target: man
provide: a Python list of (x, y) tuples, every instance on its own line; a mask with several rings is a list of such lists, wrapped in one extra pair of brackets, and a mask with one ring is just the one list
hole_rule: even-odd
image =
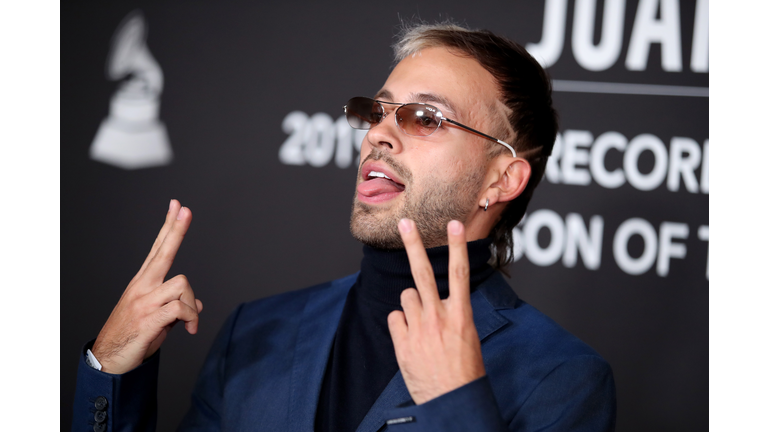
[[(344, 109), (352, 127), (370, 129), (363, 143), (350, 227), (353, 236), (365, 244), (361, 272), (335, 281), (239, 306), (226, 322), (210, 352), (193, 393), (191, 408), (180, 427), (184, 430), (270, 430), (371, 431), (612, 430), (615, 422), (615, 391), (610, 367), (597, 353), (517, 297), (497, 271), (511, 261), (511, 231), (523, 215), (537, 183), (541, 178), (558, 129), (548, 77), (521, 46), (485, 31), (479, 32), (451, 25), (419, 25), (404, 31), (396, 47), (397, 65), (375, 98), (352, 98)], [(163, 282), (191, 220), (191, 211), (173, 200), (155, 244), (92, 346), (87, 344), (79, 370), (73, 430), (154, 429), (158, 350), (174, 322), (183, 321), (188, 332), (195, 334), (202, 305), (182, 275)]]

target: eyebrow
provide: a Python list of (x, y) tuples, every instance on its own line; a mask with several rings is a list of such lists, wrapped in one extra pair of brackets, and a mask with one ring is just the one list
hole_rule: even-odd
[[(432, 93), (411, 93), (408, 97), (408, 102), (435, 103), (439, 104), (445, 107), (453, 117), (458, 116), (458, 111), (448, 99), (440, 95)], [(379, 99), (389, 101), (393, 101), (392, 93), (385, 89), (381, 89), (374, 97), (374, 99)]]
[(379, 100), (379, 99), (384, 100), (392, 101), (393, 98), (391, 93), (387, 90), (383, 89), (378, 91), (374, 97), (374, 99)]

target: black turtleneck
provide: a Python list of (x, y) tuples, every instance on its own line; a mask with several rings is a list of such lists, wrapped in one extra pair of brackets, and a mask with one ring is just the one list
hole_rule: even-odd
[[(406, 251), (386, 251), (365, 246), (359, 277), (348, 293), (324, 376), (315, 422), (315, 431), (352, 432), (356, 429), (381, 393), (398, 370), (393, 344), (388, 330), (387, 317), (392, 310), (401, 310), (400, 297), (402, 291), (415, 286)], [(472, 291), (495, 271), (489, 264), (491, 238), (467, 243), (470, 266), (470, 286)], [(449, 292), (448, 281), (448, 246), (427, 249), (427, 254), (432, 265), (440, 297), (447, 298)]]

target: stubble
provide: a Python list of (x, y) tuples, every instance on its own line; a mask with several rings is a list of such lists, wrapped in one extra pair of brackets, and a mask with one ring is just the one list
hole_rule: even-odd
[(415, 222), (425, 248), (435, 247), (447, 244), (446, 226), (450, 220), (458, 220), (464, 223), (476, 204), (476, 200), (482, 187), (485, 171), (485, 166), (477, 167), (461, 174), (450, 182), (443, 181), (433, 176), (425, 177), (420, 184), (416, 184), (410, 171), (395, 160), (389, 154), (374, 149), (363, 162), (370, 160), (380, 160), (386, 163), (407, 185), (402, 206), (396, 209), (384, 209), (361, 202), (354, 195), (350, 225), (350, 230), (354, 238), (367, 245), (381, 249), (391, 250), (404, 248), (397, 226), (400, 219), (409, 218)]

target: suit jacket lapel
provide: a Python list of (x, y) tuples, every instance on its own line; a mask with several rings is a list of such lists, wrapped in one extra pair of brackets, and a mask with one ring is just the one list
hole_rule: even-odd
[(385, 416), (387, 411), (402, 404), (410, 402), (411, 398), (403, 379), (399, 369), (397, 372), (371, 408), (357, 429), (357, 432), (377, 432), (387, 419)]
[(313, 430), (316, 411), (325, 369), (348, 291), (357, 279), (358, 273), (335, 281), (329, 288), (317, 290), (310, 295), (303, 311), (298, 331), (291, 378), (291, 394), (287, 430), (294, 431)]
[[(473, 318), (481, 344), (494, 332), (510, 322), (495, 310), (498, 308), (504, 308), (513, 307), (517, 297), (504, 280), (500, 273), (496, 272), (478, 287), (472, 294), (470, 298), (473, 310)], [(356, 432), (377, 432), (387, 420), (387, 411), (404, 404), (413, 403), (400, 371), (399, 370), (376, 401), (359, 426)]]

